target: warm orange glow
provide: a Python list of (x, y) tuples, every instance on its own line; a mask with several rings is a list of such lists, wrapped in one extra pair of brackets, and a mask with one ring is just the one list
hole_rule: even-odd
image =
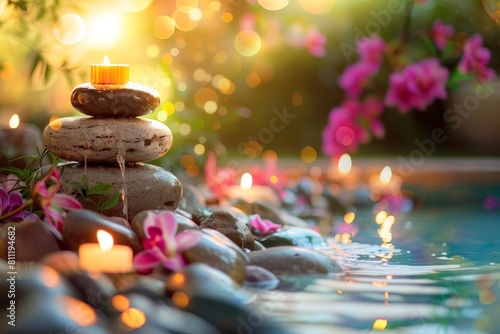
[(386, 220), (387, 216), (388, 216), (386, 211), (379, 211), (375, 217), (375, 219), (376, 223), (380, 225)]
[(249, 189), (252, 187), (253, 181), (252, 175), (249, 173), (244, 173), (241, 178), (240, 184), (242, 189)]
[(9, 127), (13, 129), (17, 128), (18, 127), (20, 123), (20, 119), (18, 115), (19, 114), (13, 114), (9, 121)]
[(87, 327), (91, 326), (95, 324), (97, 320), (97, 316), (93, 308), (87, 304), (81, 301), (68, 296), (63, 296), (59, 304), (69, 317), (72, 320), (77, 324), (82, 327)]
[(114, 308), (117, 310), (122, 312), (126, 310), (130, 307), (130, 302), (128, 298), (122, 295), (115, 295), (114, 297), (113, 295), (111, 302)]
[(90, 82), (93, 84), (126, 84), (129, 80), (129, 64), (111, 64), (108, 57), (105, 56), (102, 64), (92, 64), (91, 67)]
[(182, 308), (186, 307), (189, 303), (189, 298), (185, 293), (178, 291), (173, 293), (172, 297), (171, 297), (174, 304), (179, 307)]
[(56, 270), (51, 267), (45, 266), (47, 267), (44, 266), (41, 271), (40, 273), (40, 277), (42, 281), (47, 287), (52, 288), (56, 287), (60, 284), (61, 280), (60, 276)]
[(129, 308), (120, 315), (120, 318), (121, 322), (128, 326), (128, 327), (132, 329), (136, 329), (141, 327), (145, 324), (146, 320), (146, 316), (145, 316), (144, 312), (136, 308)]
[(172, 275), (170, 280), (171, 284), (176, 287), (180, 287), (184, 285), (185, 281), (185, 277), (184, 275), (180, 273), (175, 273), (177, 274)]
[(350, 171), (352, 167), (352, 160), (349, 154), (345, 153), (340, 158), (338, 162), (338, 169), (340, 174), (344, 176), (348, 174), (349, 174)]
[(103, 230), (98, 230), (97, 233), (97, 238), (100, 246), (103, 251), (106, 251), (112, 248), (114, 243), (113, 237), (107, 232)]
[(382, 170), (380, 174), (380, 180), (383, 185), (387, 184), (391, 181), (392, 175), (392, 171), (390, 167), (389, 166), (385, 166)]
[(344, 219), (345, 223), (350, 224), (354, 221), (355, 217), (355, 213), (353, 212), (349, 212), (344, 215)]
[(58, 130), (61, 128), (62, 124), (62, 123), (61, 119), (57, 116), (56, 117), (55, 115), (51, 117), (49, 121), (49, 127), (53, 130)]

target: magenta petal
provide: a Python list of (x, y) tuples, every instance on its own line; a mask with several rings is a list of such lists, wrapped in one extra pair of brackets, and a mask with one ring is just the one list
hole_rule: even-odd
[(160, 258), (157, 253), (157, 251), (151, 250), (144, 250), (140, 252), (134, 257), (134, 264), (137, 270), (140, 271), (148, 270), (153, 268), (160, 263)]
[(12, 208), (16, 208), (22, 206), (24, 203), (22, 197), (22, 195), (18, 192), (14, 192), (9, 195), (9, 206)]
[(173, 213), (168, 211), (162, 211), (164, 212), (160, 212), (157, 216), (157, 220), (161, 226), (162, 231), (169, 237), (172, 238), (176, 235), (177, 229), (177, 222)]
[(0, 214), (2, 214), (2, 215), (6, 213), (4, 211), (9, 204), (9, 196), (7, 192), (7, 191), (2, 188), (0, 188)]
[(178, 252), (182, 252), (195, 246), (200, 240), (203, 234), (199, 231), (198, 231), (192, 230), (194, 231), (184, 231), (180, 233), (176, 236), (175, 241), (177, 245), (177, 250)]
[(71, 210), (83, 209), (82, 208), (82, 206), (80, 202), (71, 196), (62, 194), (57, 194), (53, 196), (52, 200), (52, 204), (56, 205), (64, 209)]
[(164, 267), (176, 272), (182, 269), (185, 265), (186, 264), (181, 255), (176, 255), (175, 257), (169, 258), (164, 258), (161, 262)]

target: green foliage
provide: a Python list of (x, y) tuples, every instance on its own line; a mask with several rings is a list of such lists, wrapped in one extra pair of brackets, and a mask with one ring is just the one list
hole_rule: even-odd
[(75, 182), (71, 182), (70, 184), (75, 190), (77, 194), (77, 199), (81, 199), (93, 205), (94, 210), (100, 213), (103, 213), (103, 211), (113, 208), (118, 202), (120, 193), (118, 192), (113, 193), (111, 196), (105, 196), (110, 194), (113, 190), (113, 186), (109, 184), (105, 183), (100, 183), (90, 188), (88, 177), (84, 174), (82, 177), (82, 184)]

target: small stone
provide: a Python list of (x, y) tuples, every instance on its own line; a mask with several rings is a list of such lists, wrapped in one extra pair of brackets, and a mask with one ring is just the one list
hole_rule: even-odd
[(251, 204), (252, 211), (251, 214), (259, 214), (262, 219), (269, 220), (275, 224), (284, 225), (288, 225), (302, 227), (308, 227), (309, 225), (304, 221), (281, 210), (276, 206), (270, 203), (262, 201), (256, 201)]
[(79, 299), (87, 303), (97, 310), (105, 310), (111, 302), (111, 298), (116, 292), (112, 282), (103, 274), (89, 273), (83, 270), (78, 270), (67, 274), (65, 276), (67, 280), (80, 294)]
[(205, 233), (204, 233), (197, 245), (185, 251), (183, 254), (190, 263), (204, 263), (225, 273), (235, 281), (241, 284), (244, 282), (246, 276), (245, 271), (246, 264), (248, 260), (245, 254), (241, 253), (230, 247), (219, 239)]
[(231, 212), (224, 210), (216, 210), (206, 219), (200, 225), (201, 228), (210, 228), (218, 231), (226, 236), (238, 246), (244, 249), (254, 250), (255, 244), (254, 239), (250, 230), (244, 222), (234, 216)]
[(138, 236), (140, 240), (144, 239), (145, 235), (144, 228), (144, 222), (149, 212), (157, 214), (164, 211), (168, 211), (173, 213), (178, 224), (177, 233), (190, 229), (199, 229), (198, 225), (196, 225), (193, 221), (182, 215), (176, 212), (168, 210), (147, 210), (139, 213), (133, 217), (131, 224), (134, 231)]
[(260, 241), (255, 240), (255, 246), (254, 251), (258, 251), (266, 249), (266, 247), (259, 242)]
[(152, 113), (157, 107), (160, 102), (160, 98), (157, 91), (147, 86), (140, 84), (130, 82), (120, 87), (114, 87), (108, 88), (101, 84), (97, 88), (90, 83), (81, 84), (74, 88), (71, 94), (71, 104), (79, 111), (89, 116), (104, 117), (122, 118), (142, 116)]
[(62, 238), (59, 232), (46, 223), (37, 221), (24, 221), (17, 223), (8, 223), (3, 225), (0, 238), (0, 257), (8, 259), (8, 231), (15, 231), (15, 257), (16, 261), (39, 261), (44, 257), (49, 254), (63, 250), (63, 245)]
[(59, 158), (70, 161), (86, 162), (100, 162), (117, 163), (117, 156), (123, 156), (126, 163), (150, 161), (161, 157), (167, 153), (172, 144), (172, 134), (169, 128), (164, 123), (150, 119), (128, 118), (116, 119), (81, 116), (60, 118), (48, 124), (43, 133), (43, 142), (48, 150)]
[(279, 283), (278, 279), (273, 273), (262, 267), (253, 265), (247, 265), (246, 270), (246, 274), (245, 287), (248, 288), (263, 290), (269, 290), (275, 288)]
[(265, 236), (258, 241), (267, 248), (279, 246), (297, 246), (307, 248), (312, 248), (323, 247), (328, 246), (323, 236), (319, 233), (313, 230), (307, 228), (293, 227), (284, 227), (279, 230), (269, 235)]
[(280, 278), (280, 288), (293, 290), (302, 289), (306, 286), (311, 283), (313, 278), (323, 275), (334, 273), (342, 273), (342, 270), (336, 262), (327, 256), (314, 250), (292, 246), (282, 246), (271, 248), (257, 252), (253, 252), (248, 254), (251, 264), (265, 268)]
[(80, 245), (86, 243), (98, 243), (97, 236), (97, 230), (103, 230), (111, 234), (115, 244), (125, 245), (129, 246), (133, 249), (134, 253), (138, 252), (142, 249), (137, 236), (132, 230), (117, 224), (105, 216), (89, 210), (77, 210), (68, 212), (64, 219), (63, 230), (63, 238), (68, 248), (74, 251), (78, 251)]
[[(171, 173), (165, 170), (160, 167), (148, 164), (135, 164), (125, 166), (125, 177), (127, 188), (127, 204), (128, 210), (127, 215), (130, 220), (140, 212), (146, 210), (164, 209), (165, 210), (174, 210), (178, 207), (182, 194), (182, 187), (179, 180)], [(86, 173), (89, 183), (89, 188), (101, 183), (106, 183), (114, 186), (113, 190), (105, 198), (109, 198), (113, 193), (122, 191), (122, 176), (118, 166), (108, 165), (88, 165), (86, 171), (82, 164), (76, 163), (68, 163), (60, 165), (61, 171), (61, 181), (60, 192), (71, 195), (76, 196), (77, 193), (70, 183), (75, 182), (82, 185), (82, 175)], [(104, 215), (111, 216), (124, 217), (123, 206), (121, 199), (116, 206), (103, 212)], [(92, 210), (94, 208), (92, 204), (81, 199), (80, 201), (84, 208)], [(93, 200), (97, 201), (99, 198), (94, 195)]]

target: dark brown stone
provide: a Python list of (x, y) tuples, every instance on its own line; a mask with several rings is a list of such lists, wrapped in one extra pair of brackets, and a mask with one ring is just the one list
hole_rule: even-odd
[(145, 115), (152, 113), (160, 103), (159, 95), (157, 91), (147, 86), (140, 84), (130, 82), (124, 85), (99, 85), (95, 86), (89, 83), (82, 84), (74, 88), (71, 95), (71, 103), (77, 110), (89, 116), (121, 118), (134, 117)]
[(216, 210), (206, 219), (200, 225), (201, 228), (210, 228), (218, 231), (226, 236), (238, 246), (243, 249), (245, 248), (253, 251), (255, 247), (254, 239), (251, 232), (245, 223), (230, 212), (226, 210)]

